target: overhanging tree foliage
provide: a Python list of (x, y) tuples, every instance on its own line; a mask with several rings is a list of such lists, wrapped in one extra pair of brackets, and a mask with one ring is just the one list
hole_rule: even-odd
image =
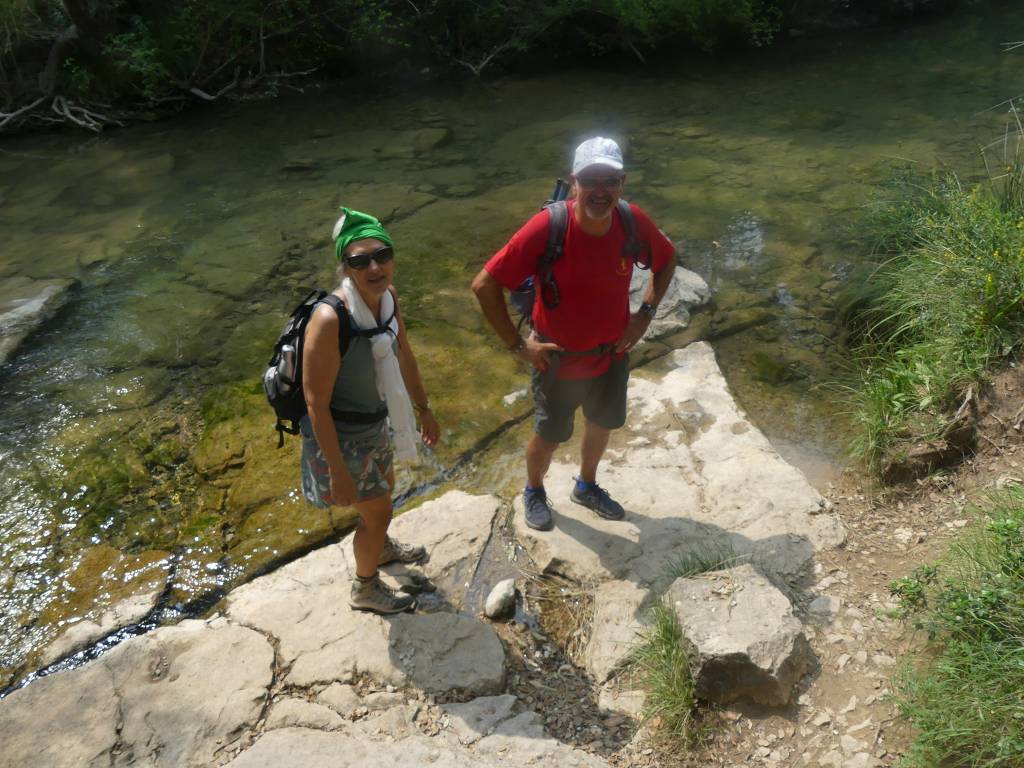
[(38, 124), (70, 122), (96, 131), (137, 109), (273, 92), (290, 78), (322, 69), (353, 71), (370, 59), (375, 70), (427, 63), (469, 71), (478, 76), (497, 62), (513, 62), (530, 54), (553, 58), (556, 51), (568, 50), (574, 58), (616, 49), (629, 51), (642, 61), (647, 52), (688, 47), (709, 51), (727, 42), (766, 45), (792, 18), (863, 11), (902, 12), (956, 2), (947, 0), (467, 0), (0, 0), (0, 132)]

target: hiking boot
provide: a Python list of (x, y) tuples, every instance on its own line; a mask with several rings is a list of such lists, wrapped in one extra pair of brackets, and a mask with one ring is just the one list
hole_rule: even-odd
[(410, 595), (396, 593), (377, 576), (370, 580), (364, 582), (355, 577), (352, 582), (350, 597), (350, 607), (356, 610), (372, 612), (378, 614), (393, 614), (415, 609), (417, 603), (416, 598)]
[(523, 494), (525, 521), (529, 528), (542, 531), (547, 531), (553, 529), (553, 522), (550, 505), (546, 497), (546, 491), (542, 488), (538, 489), (526, 488)]
[(381, 553), (378, 564), (382, 566), (390, 563), (399, 562), (405, 564), (410, 564), (417, 563), (424, 559), (426, 555), (426, 551), (424, 547), (416, 545), (401, 544), (387, 535), (385, 542), (384, 547)]
[(590, 509), (603, 519), (610, 520), (623, 520), (625, 512), (622, 506), (610, 497), (609, 493), (595, 483), (588, 484), (582, 488), (577, 481), (570, 496), (570, 500)]

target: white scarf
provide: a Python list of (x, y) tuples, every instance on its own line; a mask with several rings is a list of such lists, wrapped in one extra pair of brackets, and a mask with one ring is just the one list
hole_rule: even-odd
[[(388, 290), (382, 295), (380, 314), (382, 318), (389, 318), (388, 331), (371, 337), (376, 382), (378, 391), (387, 404), (393, 436), (396, 457), (406, 461), (414, 461), (417, 457), (417, 444), (416, 423), (410, 399), (403, 380), (399, 363), (393, 349), (393, 340), (398, 336), (398, 325), (393, 294)], [(356, 324), (360, 329), (367, 330), (378, 327), (378, 323), (360, 295), (355, 285), (349, 277), (342, 280), (341, 289), (346, 305)]]

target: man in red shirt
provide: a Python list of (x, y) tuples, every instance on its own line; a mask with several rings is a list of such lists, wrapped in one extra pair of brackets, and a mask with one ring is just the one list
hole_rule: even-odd
[[(473, 288), (485, 316), (510, 352), (533, 366), (533, 392), (535, 404), (535, 433), (526, 447), (527, 483), (524, 493), (526, 525), (541, 531), (554, 527), (543, 481), (557, 446), (571, 437), (576, 409), (582, 405), (585, 421), (580, 470), (569, 499), (590, 508), (605, 519), (623, 519), (624, 508), (596, 483), (597, 468), (607, 446), (611, 430), (623, 426), (626, 414), (627, 352), (642, 338), (674, 274), (674, 246), (639, 207), (630, 204), (636, 240), (643, 246), (637, 262), (653, 271), (638, 312), (630, 314), (628, 293), (635, 259), (627, 250), (628, 231), (618, 207), (625, 179), (621, 150), (613, 140), (597, 136), (582, 143), (575, 151), (572, 177), (574, 198), (567, 202), (568, 214), (562, 252), (553, 265), (551, 282), (541, 273), (540, 261), (547, 248), (551, 216), (547, 208), (534, 216), (492, 257), (473, 281)], [(502, 289), (513, 290), (532, 275), (537, 289), (532, 318), (533, 331), (522, 339), (509, 314)]]

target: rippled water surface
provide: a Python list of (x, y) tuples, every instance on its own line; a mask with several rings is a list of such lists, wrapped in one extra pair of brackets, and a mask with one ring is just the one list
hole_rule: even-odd
[[(942, 21), (897, 34), (856, 33), (850, 39), (744, 63), (654, 76), (572, 71), (530, 80), (355, 101), (338, 85), (271, 102), (236, 105), (95, 137), (59, 135), (7, 140), (0, 145), (0, 277), (76, 278), (68, 303), (0, 373), (0, 686), (40, 665), (37, 652), (79, 616), (94, 617), (129, 595), (152, 594), (164, 621), (207, 604), (221, 589), (345, 529), (346, 513), (315, 511), (298, 500), (295, 441), (279, 451), (257, 380), (283, 316), (309, 286), (331, 284), (333, 269), (329, 232), (339, 203), (375, 212), (387, 220), (397, 243), (397, 282), (428, 387), (445, 430), (444, 445), (423, 469), (402, 473), (403, 491), (436, 475), (527, 406), (501, 402), (526, 381), (484, 326), (467, 287), (472, 275), (546, 196), (579, 138), (599, 132), (623, 138), (630, 170), (626, 193), (682, 244), (682, 263), (705, 277), (716, 292), (715, 307), (703, 319), (738, 398), (779, 447), (818, 482), (826, 482), (842, 455), (843, 430), (831, 393), (816, 386), (835, 377), (833, 297), (852, 267), (866, 258), (848, 232), (871, 193), (896, 164), (944, 162), (971, 176), (980, 172), (976, 148), (1001, 132), (1005, 114), (986, 109), (1021, 90), (1020, 57), (999, 52), (1007, 29), (1024, 29), (1024, 10)], [(507, 490), (521, 483), (520, 425), (480, 454), (463, 458), (454, 479), (467, 490)]]

